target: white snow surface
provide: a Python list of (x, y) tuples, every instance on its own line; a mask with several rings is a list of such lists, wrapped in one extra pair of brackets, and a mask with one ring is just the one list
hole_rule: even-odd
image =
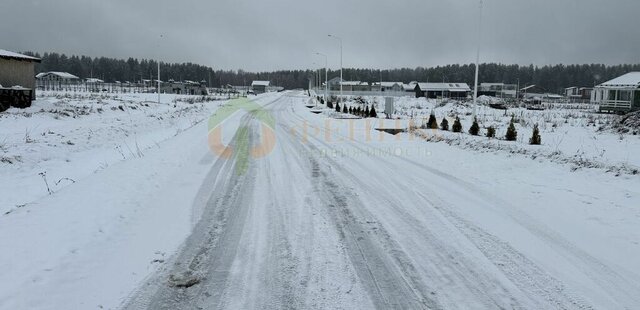
[[(374, 130), (379, 127), (406, 127), (411, 117), (419, 121), (433, 110), (439, 118), (459, 113), (467, 130), (470, 124), (469, 106), (410, 98), (399, 99), (397, 120), (333, 119), (329, 111), (316, 116), (304, 105), (310, 100), (301, 93), (291, 92), (251, 97), (276, 119), (276, 146), (268, 156), (250, 162), (246, 177), (234, 176), (234, 166), (209, 152), (206, 120), (224, 102), (171, 103), (175, 97), (163, 96), (164, 104), (153, 103), (154, 94), (96, 98), (49, 94), (26, 110), (11, 109), (0, 115), (0, 237), (0, 309), (50, 309), (135, 308), (140, 305), (167, 305), (154, 292), (195, 294), (183, 304), (175, 298), (176, 308), (189, 309), (194, 305), (236, 309), (261, 309), (287, 306), (311, 309), (431, 308), (452, 309), (522, 308), (527, 309), (632, 309), (640, 307), (640, 177), (627, 172), (609, 173), (606, 166), (639, 166), (637, 136), (600, 132), (589, 123), (607, 122), (584, 111), (564, 110), (535, 111), (515, 110), (525, 120), (517, 125), (521, 139), (516, 143), (442, 132), (437, 139), (424, 139), (404, 133), (394, 137)], [(210, 277), (186, 291), (166, 286), (166, 278), (192, 250), (197, 252), (200, 239), (187, 237), (205, 233), (197, 223), (221, 206), (207, 197), (238, 197), (236, 216), (219, 223), (227, 233), (219, 235), (224, 249), (213, 248), (213, 265), (198, 266), (200, 271), (226, 277), (222, 285)], [(494, 123), (502, 136), (509, 117), (483, 106), (479, 112), (483, 126)], [(560, 152), (560, 158), (570, 158), (577, 148), (587, 160), (604, 164), (572, 170), (573, 163), (537, 155)], [(246, 115), (240, 111), (225, 122), (224, 141), (229, 143), (238, 126), (248, 125)], [(544, 146), (527, 146), (531, 119), (546, 122), (541, 128)], [(214, 189), (231, 187), (230, 181), (243, 191), (216, 193)], [(45, 172), (53, 194), (49, 195), (40, 172)]]
[(1, 49), (0, 50), (0, 56), (2, 56), (14, 58), (29, 60), (40, 60), (37, 58), (21, 54), (14, 52), (9, 51)]
[(623, 75), (612, 80), (606, 82), (600, 85), (601, 86), (614, 86), (631, 87), (636, 88), (640, 86), (640, 72), (630, 72), (628, 73)]

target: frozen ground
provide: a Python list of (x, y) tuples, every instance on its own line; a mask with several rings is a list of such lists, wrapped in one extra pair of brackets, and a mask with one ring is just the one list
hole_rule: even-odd
[[(245, 157), (213, 156), (207, 145), (207, 123), (197, 122), (216, 110), (220, 102), (195, 105), (192, 117), (175, 117), (175, 124), (185, 124), (143, 150), (144, 157), (114, 150), (121, 140), (103, 135), (105, 141), (117, 141), (98, 154), (111, 154), (113, 162), (101, 169), (91, 170), (68, 186), (34, 197), (32, 202), (0, 217), (0, 248), (5, 249), (0, 256), (0, 309), (120, 308), (137, 309), (304, 309), (634, 309), (640, 307), (640, 261), (640, 178), (624, 169), (612, 174), (602, 167), (572, 169), (574, 163), (493, 147), (508, 142), (494, 140), (482, 148), (485, 138), (463, 137), (472, 143), (430, 143), (406, 133), (394, 137), (374, 130), (379, 120), (339, 120), (311, 113), (305, 106), (309, 99), (298, 92), (267, 94), (254, 99), (275, 119), (275, 140), (250, 114), (236, 113), (224, 123), (224, 141), (239, 150), (245, 141), (275, 146), (265, 157), (249, 160), (246, 169), (237, 169)], [(567, 136), (595, 135), (609, 149), (599, 159), (595, 151), (584, 151), (593, 160), (618, 167), (638, 164), (632, 155), (626, 162), (616, 135), (581, 125), (556, 126), (571, 131)], [(44, 186), (41, 177), (25, 180), (28, 176), (7, 169), (30, 169), (37, 175), (40, 169), (31, 168), (28, 159), (1, 167), (1, 171), (30, 187)], [(437, 108), (438, 120), (458, 108), (468, 130), (469, 109), (452, 105)], [(534, 152), (553, 152), (556, 147), (547, 144), (554, 131), (547, 127), (542, 133), (544, 145)], [(504, 125), (505, 117), (482, 108), (480, 116)], [(173, 123), (165, 122), (136, 134), (162, 132)], [(19, 142), (24, 135), (22, 127), (6, 137)], [(98, 115), (87, 127), (113, 122)], [(630, 150), (637, 149), (637, 137), (626, 135)], [(90, 156), (60, 165), (83, 166)], [(576, 146), (560, 144), (568, 158)], [(426, 102), (414, 111), (425, 111), (436, 102)], [(531, 148), (521, 141), (510, 145), (521, 150)], [(437, 140), (450, 141), (462, 138), (445, 134)], [(9, 148), (5, 156), (27, 155)], [(77, 118), (60, 121), (73, 128)], [(519, 134), (528, 137), (526, 121)], [(21, 197), (3, 188), (2, 195)], [(422, 102), (404, 98), (408, 106)], [(132, 122), (143, 124), (143, 114)], [(11, 121), (27, 118), (11, 115)], [(7, 116), (0, 118), (3, 127)]]

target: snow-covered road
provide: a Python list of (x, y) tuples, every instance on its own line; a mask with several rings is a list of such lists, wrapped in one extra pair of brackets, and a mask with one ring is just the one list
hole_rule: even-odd
[[(179, 251), (124, 304), (127, 309), (527, 309), (631, 309), (640, 306), (640, 289), (638, 231), (638, 180), (634, 177), (624, 180), (600, 174), (585, 182), (588, 172), (570, 173), (556, 166), (546, 167), (530, 159), (494, 158), (495, 163), (486, 160), (490, 156), (412, 140), (407, 136), (378, 136), (364, 120), (333, 123), (321, 115), (311, 114), (305, 105), (309, 98), (297, 93), (287, 93), (262, 105), (276, 119), (274, 149), (263, 158), (251, 159), (244, 170), (235, 151), (230, 159), (204, 154), (200, 163), (211, 167), (195, 201), (203, 201), (203, 208), (196, 208), (197, 224)], [(239, 129), (230, 141), (235, 150), (246, 139), (252, 146), (266, 139), (259, 122), (249, 113), (238, 119)], [(469, 162), (485, 162), (484, 168), (470, 169)], [(602, 199), (590, 191), (596, 184), (603, 193)], [(492, 175), (481, 175), (496, 165)], [(541, 196), (537, 202), (530, 199), (531, 194)], [(562, 178), (553, 175), (561, 170)], [(564, 185), (565, 191), (554, 190)]]

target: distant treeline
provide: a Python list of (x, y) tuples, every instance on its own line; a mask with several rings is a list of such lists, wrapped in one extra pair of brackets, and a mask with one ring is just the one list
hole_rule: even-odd
[[(480, 82), (518, 84), (522, 86), (535, 84), (550, 92), (560, 93), (564, 88), (573, 86), (590, 87), (631, 71), (640, 71), (640, 64), (607, 66), (602, 64), (535, 66), (510, 65), (490, 63), (480, 65)], [(42, 58), (42, 62), (36, 66), (36, 72), (59, 71), (68, 72), (82, 78), (95, 77), (109, 82), (120, 81), (136, 82), (145, 79), (154, 79), (157, 73), (157, 62), (153, 60), (130, 58), (126, 60), (101, 57), (95, 58), (84, 56), (68, 56), (56, 53), (40, 53), (24, 52), (26, 54)], [(250, 85), (253, 80), (269, 80), (273, 83), (288, 89), (309, 87), (309, 79), (313, 79), (316, 75), (314, 70), (283, 70), (272, 72), (254, 72), (215, 70), (210, 67), (190, 63), (172, 64), (161, 62), (161, 80), (171, 79), (178, 80), (207, 81), (212, 88), (227, 85)], [(473, 85), (475, 68), (473, 64), (457, 65), (458, 64), (428, 68), (408, 68), (384, 70), (368, 69), (344, 69), (343, 75), (346, 80), (355, 80), (368, 82), (389, 81), (407, 83), (411, 81), (428, 82), (463, 82)], [(339, 71), (329, 70), (329, 79), (339, 76)], [(321, 79), (324, 81), (324, 71)]]

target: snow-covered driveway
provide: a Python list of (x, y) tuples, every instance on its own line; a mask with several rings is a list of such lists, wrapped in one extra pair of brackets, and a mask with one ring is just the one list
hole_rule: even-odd
[[(311, 114), (304, 104), (309, 99), (299, 94), (290, 93), (263, 106), (276, 118), (276, 145), (267, 157), (250, 160), (247, 170), (238, 174), (237, 160), (212, 159), (210, 174), (200, 191), (207, 201), (200, 221), (178, 254), (130, 299), (125, 308), (140, 309), (489, 309), (505, 308), (546, 309), (633, 308), (640, 305), (640, 284), (638, 254), (638, 180), (634, 178), (620, 180), (607, 175), (572, 173), (555, 166), (547, 167), (530, 159), (494, 157), (502, 171), (483, 154), (474, 154), (444, 146), (380, 136), (367, 127), (366, 121), (332, 123), (322, 116)], [(260, 124), (247, 114), (238, 123), (251, 129), (245, 134), (236, 133), (232, 145), (247, 137), (253, 146), (261, 138)], [(616, 226), (602, 224), (619, 219), (622, 214), (628, 215)], [(601, 197), (589, 191), (596, 185), (604, 193)], [(484, 168), (469, 168), (468, 163), (482, 163)], [(478, 175), (493, 167), (492, 174)], [(540, 196), (538, 201), (530, 200), (529, 195)], [(562, 180), (553, 176), (562, 172)]]

